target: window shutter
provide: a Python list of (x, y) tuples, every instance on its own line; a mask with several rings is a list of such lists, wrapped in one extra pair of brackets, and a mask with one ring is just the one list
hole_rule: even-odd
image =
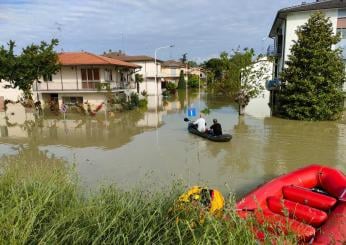
[(94, 79), (92, 80), (99, 81), (100, 80), (99, 71), (99, 69), (93, 69), (94, 77)]
[(87, 80), (87, 76), (86, 69), (81, 69), (81, 71), (82, 81), (86, 81)]

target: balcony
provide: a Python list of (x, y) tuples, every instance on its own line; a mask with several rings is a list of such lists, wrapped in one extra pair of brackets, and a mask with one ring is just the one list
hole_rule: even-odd
[(274, 57), (278, 56), (280, 57), (282, 53), (282, 45), (280, 45), (277, 47), (276, 47), (273, 45), (269, 45), (267, 49), (267, 56), (276, 56)]
[(131, 82), (124, 81), (120, 82), (113, 82), (88, 81), (76, 82), (46, 82), (38, 83), (33, 85), (33, 91), (38, 92), (44, 92), (48, 91), (51, 92), (55, 91), (57, 92), (61, 91), (74, 92), (97, 92), (114, 91), (118, 91), (130, 89), (135, 89), (136, 87), (135, 82), (131, 81)]

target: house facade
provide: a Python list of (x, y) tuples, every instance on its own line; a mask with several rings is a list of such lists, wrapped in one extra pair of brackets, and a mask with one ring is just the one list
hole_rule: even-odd
[[(173, 60), (169, 60), (162, 63), (162, 73), (164, 77), (165, 82), (168, 82), (175, 83), (177, 86), (178, 84), (181, 71), (183, 71), (185, 76), (186, 74), (187, 68), (182, 62)], [(186, 75), (185, 78), (186, 80)]]
[[(273, 71), (273, 75), (274, 79), (280, 78), (280, 74), (284, 67), (290, 53), (291, 47), (298, 38), (295, 32), (299, 26), (301, 26), (305, 24), (313, 13), (317, 11), (321, 11), (330, 19), (334, 33), (341, 32), (342, 41), (336, 46), (343, 48), (344, 60), (346, 65), (346, 1), (338, 0), (316, 0), (315, 2), (309, 3), (303, 2), (301, 5), (285, 8), (278, 11), (271, 29), (269, 35), (274, 41), (274, 46), (268, 49), (268, 54), (275, 57), (275, 61)], [(343, 89), (346, 93), (346, 82), (343, 87)]]
[[(110, 53), (103, 54), (103, 56), (120, 60), (140, 66), (142, 68), (135, 73), (142, 75), (144, 81), (140, 83), (136, 91), (140, 94), (144, 92), (148, 95), (161, 95), (164, 84), (163, 75), (161, 71), (162, 61), (158, 59), (156, 61), (156, 69), (155, 68), (155, 59), (149, 56), (143, 55), (130, 56), (120, 52), (108, 52)], [(156, 70), (157, 70), (157, 82), (155, 82)]]
[(33, 85), (33, 94), (35, 99), (44, 103), (53, 101), (58, 102), (60, 106), (63, 102), (65, 105), (80, 103), (89, 103), (92, 107), (107, 102), (107, 96), (122, 93), (128, 95), (132, 92), (136, 92), (136, 87), (134, 79), (134, 73), (141, 68), (140, 66), (122, 61), (101, 56), (86, 52), (65, 52), (57, 54), (61, 65), (61, 70), (51, 76), (42, 78), (42, 82), (35, 82)]

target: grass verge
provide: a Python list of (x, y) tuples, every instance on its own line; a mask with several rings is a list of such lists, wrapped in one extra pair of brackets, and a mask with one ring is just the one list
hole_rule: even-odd
[[(172, 211), (173, 203), (184, 190), (181, 185), (174, 185), (168, 190), (153, 193), (136, 190), (125, 192), (114, 186), (104, 186), (96, 193), (87, 193), (80, 188), (75, 174), (56, 158), (48, 161), (27, 161), (25, 157), (18, 156), (6, 158), (2, 163), (0, 181), (0, 240), (4, 244), (257, 244), (253, 233), (249, 227), (248, 221), (241, 220), (233, 211), (228, 211), (228, 220), (222, 220), (207, 216), (203, 224), (198, 224), (199, 212), (190, 212), (183, 220), (180, 215)], [(272, 241), (270, 237), (268, 241)]]

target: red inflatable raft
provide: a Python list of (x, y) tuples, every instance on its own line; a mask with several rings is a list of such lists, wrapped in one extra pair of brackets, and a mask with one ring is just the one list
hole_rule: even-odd
[[(275, 232), (285, 233), (292, 232), (296, 234), (301, 242), (309, 242), (313, 244), (346, 244), (346, 176), (341, 172), (332, 168), (316, 165), (312, 165), (279, 177), (259, 187), (247, 195), (237, 203), (238, 214), (244, 218), (254, 217), (261, 224), (265, 224), (267, 230), (275, 234)], [(257, 232), (259, 239), (264, 233)]]

